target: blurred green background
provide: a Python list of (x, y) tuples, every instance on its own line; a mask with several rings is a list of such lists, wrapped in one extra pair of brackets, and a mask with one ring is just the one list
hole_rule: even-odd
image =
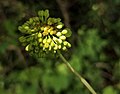
[(82, 83), (72, 74), (58, 57), (54, 57), (50, 56), (47, 58), (39, 58), (31, 57), (24, 49), (21, 45), (18, 39), (21, 34), (18, 30), (18, 26), (23, 24), (27, 20), (31, 17), (36, 16), (38, 11), (44, 9), (49, 9), (51, 17), (60, 17), (65, 24), (65, 26), (71, 28), (72, 32), (72, 37), (68, 40), (72, 43), (72, 48), (67, 51), (67, 52), (63, 54), (74, 68), (91, 84), (98, 94), (120, 94), (120, 0), (0, 0), (0, 94), (91, 94)]

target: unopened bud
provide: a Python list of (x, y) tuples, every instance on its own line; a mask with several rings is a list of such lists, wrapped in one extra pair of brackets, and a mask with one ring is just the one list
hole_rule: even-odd
[(48, 29), (49, 34), (52, 30), (50, 29)]
[(53, 40), (56, 41), (57, 41), (58, 38), (57, 38), (53, 36)]
[(32, 29), (31, 32), (34, 32), (36, 30)]
[(57, 50), (58, 48), (57, 43), (54, 48), (54, 50)]
[(47, 41), (49, 43), (53, 40), (50, 38), (48, 38)]
[(29, 45), (27, 45), (25, 49), (27, 51), (29, 51)]
[(58, 41), (61, 45), (62, 42), (61, 38), (60, 40), (59, 38)]
[(63, 36), (60, 36), (61, 41), (62, 40), (65, 40), (66, 38), (66, 37), (62, 35)]
[(64, 26), (61, 24), (56, 26), (58, 27), (56, 28), (60, 29)]
[(47, 33), (49, 32), (45, 31), (43, 32), (43, 36), (45, 36), (49, 34)]
[(41, 42), (42, 42), (42, 38), (39, 38), (38, 41)]
[(49, 52), (51, 50), (51, 46), (49, 46)]
[(44, 47), (47, 48), (49, 47), (49, 44), (47, 43), (45, 43)]
[(67, 41), (64, 41), (63, 44), (64, 45), (66, 46), (68, 43)]
[(55, 49), (54, 52), (55, 53), (56, 53)]
[(43, 47), (43, 45), (44, 44), (40, 43), (40, 47)]
[(27, 26), (25, 26), (24, 29), (28, 30), (30, 28)]
[[(53, 33), (52, 32), (54, 28), (52, 27), (49, 28), (51, 29), (48, 29), (49, 34), (50, 32)], [(51, 35), (52, 35), (52, 34), (51, 34)]]
[(38, 37), (42, 37), (42, 34), (40, 33), (38, 33)]
[(39, 28), (43, 31), (44, 29), (44, 27)]
[(53, 35), (54, 33), (53, 29), (51, 32), (50, 30), (50, 35)]
[(43, 41), (44, 45), (47, 41), (45, 38)]
[(62, 31), (62, 34), (67, 34), (68, 31), (65, 29)]
[(56, 34), (56, 30), (53, 30), (53, 34)]
[(68, 47), (71, 47), (71, 45), (68, 41), (68, 45), (67, 43)]
[(44, 29), (44, 31), (47, 31), (49, 28), (47, 25)]
[(65, 46), (61, 49), (63, 50), (66, 50), (67, 48)]
[(59, 45), (58, 48), (61, 49), (61, 45)]
[(52, 41), (50, 45), (51, 45), (51, 47), (55, 46), (55, 43)]

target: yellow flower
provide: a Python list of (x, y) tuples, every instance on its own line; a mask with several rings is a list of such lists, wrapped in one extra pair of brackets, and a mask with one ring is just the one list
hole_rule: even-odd
[[(22, 43), (26, 46), (25, 49), (26, 51), (30, 51), (32, 53), (37, 54), (41, 52), (51, 52), (56, 53), (58, 49), (59, 50), (65, 50), (63, 51), (67, 50), (67, 48), (71, 47), (71, 44), (68, 42), (66, 40), (68, 33), (69, 33), (67, 29), (62, 29), (64, 25), (59, 18), (51, 18), (47, 15), (45, 15), (41, 14), (43, 15), (41, 18), (40, 14), (44, 12), (44, 11), (41, 12), (39, 12), (39, 16), (40, 17), (35, 17), (28, 19), (30, 20), (26, 22), (26, 23), (19, 27), (19, 29), (24, 35), (20, 38), (19, 38)], [(43, 19), (43, 17), (44, 15), (44, 17), (46, 20)], [(46, 16), (48, 17), (45, 17)]]

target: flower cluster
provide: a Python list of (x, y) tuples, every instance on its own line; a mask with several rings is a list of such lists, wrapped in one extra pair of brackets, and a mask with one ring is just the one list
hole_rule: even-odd
[(22, 43), (24, 47), (25, 45), (25, 50), (30, 52), (30, 54), (37, 54), (37, 55), (49, 52), (52, 53), (50, 52), (56, 53), (58, 49), (59, 50), (63, 50), (63, 51), (67, 50), (67, 48), (71, 47), (71, 44), (65, 39), (71, 35), (71, 33), (70, 29), (67, 28), (63, 29), (64, 24), (62, 23), (60, 18), (53, 18), (49, 17), (49, 11), (47, 10), (43, 11), (43, 10), (38, 12), (38, 17), (35, 17), (31, 18), (27, 21), (21, 26), (18, 27), (18, 28), (23, 34), (24, 35), (19, 38), (19, 39), (21, 43)]

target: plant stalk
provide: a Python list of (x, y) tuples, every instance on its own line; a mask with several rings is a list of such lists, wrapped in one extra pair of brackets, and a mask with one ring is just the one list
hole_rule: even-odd
[(75, 70), (70, 64), (64, 57), (59, 50), (58, 53), (60, 57), (68, 68), (69, 68), (72, 73), (77, 76), (80, 80), (88, 89), (92, 94), (97, 94), (90, 84), (76, 71)]

